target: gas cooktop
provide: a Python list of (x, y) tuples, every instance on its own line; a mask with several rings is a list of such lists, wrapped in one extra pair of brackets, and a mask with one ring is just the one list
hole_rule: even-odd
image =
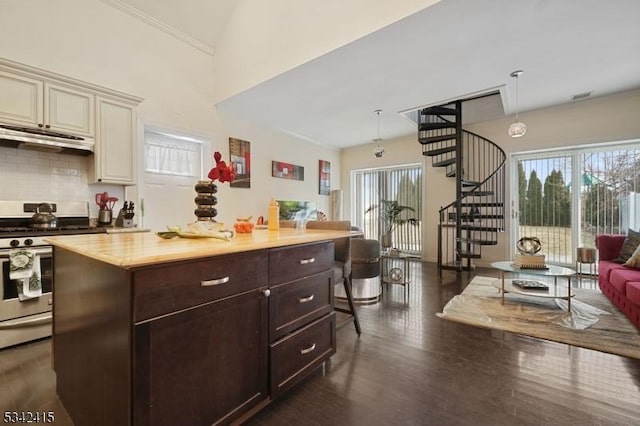
[[(94, 227), (90, 226), (88, 202), (50, 202), (44, 203), (21, 201), (10, 201), (0, 200), (0, 239), (27, 238), (43, 236), (100, 233), (106, 233), (105, 227)], [(47, 204), (50, 211), (56, 215), (56, 226), (44, 229), (32, 226), (31, 220), (37, 207), (41, 206)]]

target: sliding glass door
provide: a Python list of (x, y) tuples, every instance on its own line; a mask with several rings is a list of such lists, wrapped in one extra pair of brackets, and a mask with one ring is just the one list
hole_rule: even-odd
[(640, 224), (640, 180), (640, 144), (636, 143), (609, 145), (594, 148), (519, 155), (514, 156), (514, 192), (512, 196), (513, 209), (512, 248), (520, 237), (537, 237), (541, 242), (548, 263), (571, 265), (575, 264), (576, 247), (595, 247), (595, 235), (603, 233), (626, 234), (628, 229), (638, 230)]
[(381, 208), (386, 202), (396, 202), (401, 206), (410, 207), (401, 212), (398, 217), (400, 223), (394, 224), (391, 235), (393, 247), (409, 253), (419, 255), (422, 249), (421, 240), (422, 194), (422, 167), (418, 164), (407, 165), (364, 170), (356, 170), (352, 172), (351, 185), (351, 222), (362, 229), (366, 238), (379, 239), (385, 231), (384, 226), (385, 222), (380, 213), (385, 209)]

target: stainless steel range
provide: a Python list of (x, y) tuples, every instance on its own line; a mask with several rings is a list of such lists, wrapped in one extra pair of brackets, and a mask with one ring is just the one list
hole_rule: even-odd
[[(99, 233), (106, 232), (105, 228), (90, 227), (89, 214), (89, 204), (85, 202), (24, 202), (0, 200), (0, 348), (6, 347), (51, 335), (52, 283), (52, 248), (43, 241), (46, 236), (56, 235)], [(25, 253), (34, 259), (38, 258), (40, 272), (41, 296), (28, 298), (21, 294), (21, 280), (13, 278), (9, 260), (19, 252)]]

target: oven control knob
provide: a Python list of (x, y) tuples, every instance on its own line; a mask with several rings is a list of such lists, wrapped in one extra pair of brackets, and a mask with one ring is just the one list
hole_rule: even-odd
[(13, 247), (17, 247), (19, 244), (19, 240), (18, 240), (15, 239), (10, 241), (10, 246)]
[(31, 239), (26, 239), (24, 242), (25, 245), (27, 246), (31, 246), (33, 244), (33, 240)]

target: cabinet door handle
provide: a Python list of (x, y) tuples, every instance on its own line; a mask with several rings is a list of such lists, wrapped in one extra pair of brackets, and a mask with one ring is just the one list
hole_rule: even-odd
[(48, 129), (51, 127), (50, 124), (46, 124), (45, 127)]
[(301, 265), (314, 263), (315, 262), (315, 258), (311, 257), (313, 258), (303, 259), (302, 258), (299, 262)]
[(201, 286), (205, 287), (206, 286), (213, 286), (222, 284), (226, 283), (230, 281), (230, 278), (231, 277), (227, 276), (222, 278), (204, 281), (201, 281)]
[(301, 355), (307, 354), (315, 350), (316, 346), (316, 345), (314, 342), (312, 345), (307, 348), (299, 350)]
[(265, 297), (269, 297), (271, 293), (270, 289), (265, 289), (263, 292), (263, 293)]
[(314, 298), (314, 294), (311, 294), (311, 295), (299, 299), (299, 303), (307, 303), (313, 300)]

